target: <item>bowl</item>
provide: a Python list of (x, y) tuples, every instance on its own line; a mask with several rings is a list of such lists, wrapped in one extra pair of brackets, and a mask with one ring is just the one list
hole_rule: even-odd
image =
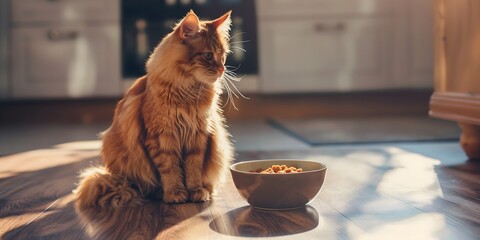
[[(325, 180), (327, 168), (325, 164), (313, 161), (301, 160), (289, 160), (273, 159), (271, 160), (256, 160), (241, 162), (231, 165), (230, 168), (234, 184), (241, 195), (250, 205), (256, 208), (274, 210), (301, 208), (311, 201), (317, 196), (321, 189)], [(303, 172), (282, 174), (267, 174), (252, 172), (258, 169), (267, 169), (273, 165), (284, 165), (302, 168)]]

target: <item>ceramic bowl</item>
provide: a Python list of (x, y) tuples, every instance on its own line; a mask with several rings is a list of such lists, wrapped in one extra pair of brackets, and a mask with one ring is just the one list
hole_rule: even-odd
[[(321, 189), (325, 180), (327, 167), (321, 163), (313, 161), (301, 160), (286, 160), (277, 159), (273, 160), (257, 160), (241, 162), (232, 165), (230, 168), (234, 183), (237, 189), (242, 196), (251, 206), (262, 209), (291, 209), (305, 206), (317, 196)], [(258, 169), (267, 169), (273, 165), (284, 165), (302, 168), (303, 172), (298, 173), (278, 174), (265, 174), (253, 172)]]

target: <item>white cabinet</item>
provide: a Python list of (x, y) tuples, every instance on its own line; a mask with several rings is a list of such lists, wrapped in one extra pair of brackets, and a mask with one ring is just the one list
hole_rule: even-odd
[(335, 16), (346, 15), (350, 16), (355, 15), (359, 16), (364, 15), (368, 16), (391, 13), (394, 7), (392, 3), (395, 0), (293, 0), (257, 0), (258, 15), (262, 18), (281, 17), (292, 17), (296, 18), (300, 17), (319, 16)]
[(58, 21), (67, 22), (88, 22), (112, 20), (119, 20), (119, 0), (11, 0), (11, 12), (13, 23), (25, 23), (60, 22)]
[(432, 53), (432, 29), (431, 0), (409, 1), (379, 0), (300, 0), (296, 1), (280, 0), (259, 0), (257, 5), (259, 37), (260, 77), (261, 91), (269, 93), (296, 92), (324, 92), (415, 88), (433, 88)]
[(433, 37), (433, 0), (411, 0), (410, 5), (411, 20), (410, 55), (411, 58), (410, 63), (410, 70), (412, 85), (423, 87), (431, 87), (433, 82)]
[(13, 98), (55, 98), (117, 96), (121, 94), (123, 87), (121, 82), (119, 4), (119, 0), (42, 0), (11, 0), (12, 23), (11, 34), (11, 94)]
[(264, 92), (273, 92), (338, 91), (355, 89), (360, 90), (385, 88), (387, 83), (385, 79), (391, 78), (391, 58), (390, 54), (392, 34), (390, 27), (389, 19), (357, 19), (353, 20), (339, 19), (320, 20), (281, 20), (269, 23), (264, 23), (260, 27), (263, 39), (260, 47), (264, 54), (261, 62)]
[(80, 26), (68, 27), (64, 26), (36, 27), (26, 27), (13, 29), (12, 34), (12, 62), (13, 96), (18, 97), (70, 97), (103, 96), (117, 95), (120, 90), (119, 51), (119, 27), (108, 26)]

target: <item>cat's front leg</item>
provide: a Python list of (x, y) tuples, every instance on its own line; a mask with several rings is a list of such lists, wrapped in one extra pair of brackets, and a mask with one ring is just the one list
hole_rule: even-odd
[(167, 203), (181, 203), (186, 202), (188, 198), (188, 194), (182, 181), (182, 171), (179, 165), (180, 160), (175, 154), (168, 152), (164, 152), (159, 155), (156, 165), (159, 171), (163, 190), (163, 201)]
[[(158, 170), (163, 190), (163, 201), (167, 203), (182, 203), (187, 201), (188, 197), (188, 193), (183, 183), (183, 178), (182, 169), (180, 165), (181, 157), (181, 152), (178, 148), (178, 144), (173, 144), (174, 141), (160, 141), (160, 147), (155, 150), (157, 151), (151, 151), (154, 163)], [(165, 140), (166, 136), (161, 136), (159, 140)]]
[(202, 179), (202, 175), (204, 151), (194, 151), (186, 154), (185, 163), (184, 169), (185, 168), (186, 185), (189, 195), (189, 199), (194, 202), (201, 202), (210, 200), (210, 191), (203, 186)]
[[(194, 202), (201, 202), (210, 200), (210, 192), (203, 184), (202, 178), (204, 173), (203, 172), (205, 151), (205, 146), (196, 146), (192, 148), (187, 150), (185, 156), (184, 170), (185, 174), (185, 181), (187, 190), (189, 194), (189, 199)], [(197, 139), (196, 143), (200, 142), (204, 142), (204, 140)]]

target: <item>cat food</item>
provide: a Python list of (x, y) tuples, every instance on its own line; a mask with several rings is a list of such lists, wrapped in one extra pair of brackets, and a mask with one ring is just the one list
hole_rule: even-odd
[(297, 168), (293, 166), (288, 167), (285, 165), (272, 165), (272, 166), (266, 169), (259, 169), (251, 171), (252, 172), (266, 174), (277, 174), (294, 173), (298, 173), (303, 171), (302, 168)]

